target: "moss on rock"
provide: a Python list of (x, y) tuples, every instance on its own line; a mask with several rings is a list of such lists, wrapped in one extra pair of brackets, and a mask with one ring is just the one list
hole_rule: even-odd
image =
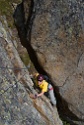
[(11, 0), (13, 1), (9, 0), (0, 0), (0, 16), (1, 16), (5, 15), (8, 21), (8, 25), (10, 28), (14, 27), (13, 18), (13, 8), (12, 4), (15, 3), (16, 3), (16, 5), (22, 1), (20, 0)]

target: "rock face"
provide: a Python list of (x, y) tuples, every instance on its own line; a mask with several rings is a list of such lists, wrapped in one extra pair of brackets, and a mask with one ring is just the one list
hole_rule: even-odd
[[(84, 123), (84, 21), (83, 16), (84, 12), (84, 8), (83, 4), (84, 4), (83, 0), (77, 1), (79, 0), (41, 0), (37, 0), (31, 1), (32, 5), (31, 17), (27, 18), (27, 12), (26, 14), (27, 9), (29, 10), (28, 6), (26, 5), (25, 7), (25, 2), (27, 3), (27, 0), (25, 0), (23, 3), (25, 10), (24, 8), (25, 16), (25, 20), (27, 28), (27, 38), (28, 42), (31, 34), (31, 36), (30, 43), (35, 52), (40, 64), (43, 68), (50, 76), (55, 86), (57, 86), (59, 90), (59, 94), (61, 98), (62, 103), (59, 102), (60, 106), (61, 108), (62, 106), (62, 110), (64, 109), (63, 115), (67, 116), (69, 118), (68, 120), (73, 122), (79, 125), (83, 125)], [(66, 109), (67, 111), (64, 110)]]
[(5, 18), (2, 15), (3, 19), (2, 19), (4, 23), (1, 23), (0, 21), (0, 125), (63, 125), (59, 117), (56, 107), (53, 108), (48, 99), (44, 96), (35, 100), (34, 100), (30, 98), (30, 94), (33, 93), (35, 94), (36, 92), (33, 87), (33, 83), (29, 76), (29, 73), (27, 69), (21, 60), (17, 51), (17, 45), (16, 41), (13, 40), (14, 36), (12, 36), (12, 31), (10, 30), (9, 29), (7, 25), (6, 18)]

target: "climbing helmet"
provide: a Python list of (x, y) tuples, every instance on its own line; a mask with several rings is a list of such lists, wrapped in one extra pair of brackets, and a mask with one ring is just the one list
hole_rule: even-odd
[(44, 76), (41, 74), (40, 73), (37, 77), (37, 81), (41, 81), (40, 82), (44, 80)]

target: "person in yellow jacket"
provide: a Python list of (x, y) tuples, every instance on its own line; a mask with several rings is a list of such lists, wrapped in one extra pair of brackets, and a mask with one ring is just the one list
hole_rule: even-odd
[(37, 87), (39, 87), (41, 91), (39, 94), (35, 95), (35, 98), (42, 96), (45, 92), (48, 92), (50, 99), (51, 103), (54, 105), (56, 105), (56, 97), (55, 99), (53, 88), (51, 84), (50, 84), (45, 80), (43, 75), (42, 74), (38, 74), (38, 73), (34, 75), (34, 81)]

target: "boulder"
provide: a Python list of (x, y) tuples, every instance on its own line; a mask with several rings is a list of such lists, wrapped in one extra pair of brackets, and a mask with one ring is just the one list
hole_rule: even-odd
[[(34, 0), (31, 17), (32, 24), (30, 33), (31, 34), (27, 34), (27, 40), (29, 37), (29, 35), (31, 35), (30, 43), (35, 52), (38, 59), (39, 63), (51, 78), (53, 83), (59, 90), (58, 94), (59, 94), (63, 101), (60, 105), (63, 108), (67, 108), (67, 113), (64, 109), (63, 113), (69, 118), (69, 121), (72, 121), (77, 124), (83, 125), (84, 123), (84, 82), (83, 84), (84, 78), (84, 50), (84, 29), (83, 12), (84, 14), (83, 1), (81, 0), (80, 1), (74, 0), (76, 1), (70, 0), (71, 1), (65, 0), (67, 1), (61, 0), (45, 0), (47, 1), (41, 0), (43, 1)], [(67, 105), (66, 107), (65, 105), (65, 101)]]

